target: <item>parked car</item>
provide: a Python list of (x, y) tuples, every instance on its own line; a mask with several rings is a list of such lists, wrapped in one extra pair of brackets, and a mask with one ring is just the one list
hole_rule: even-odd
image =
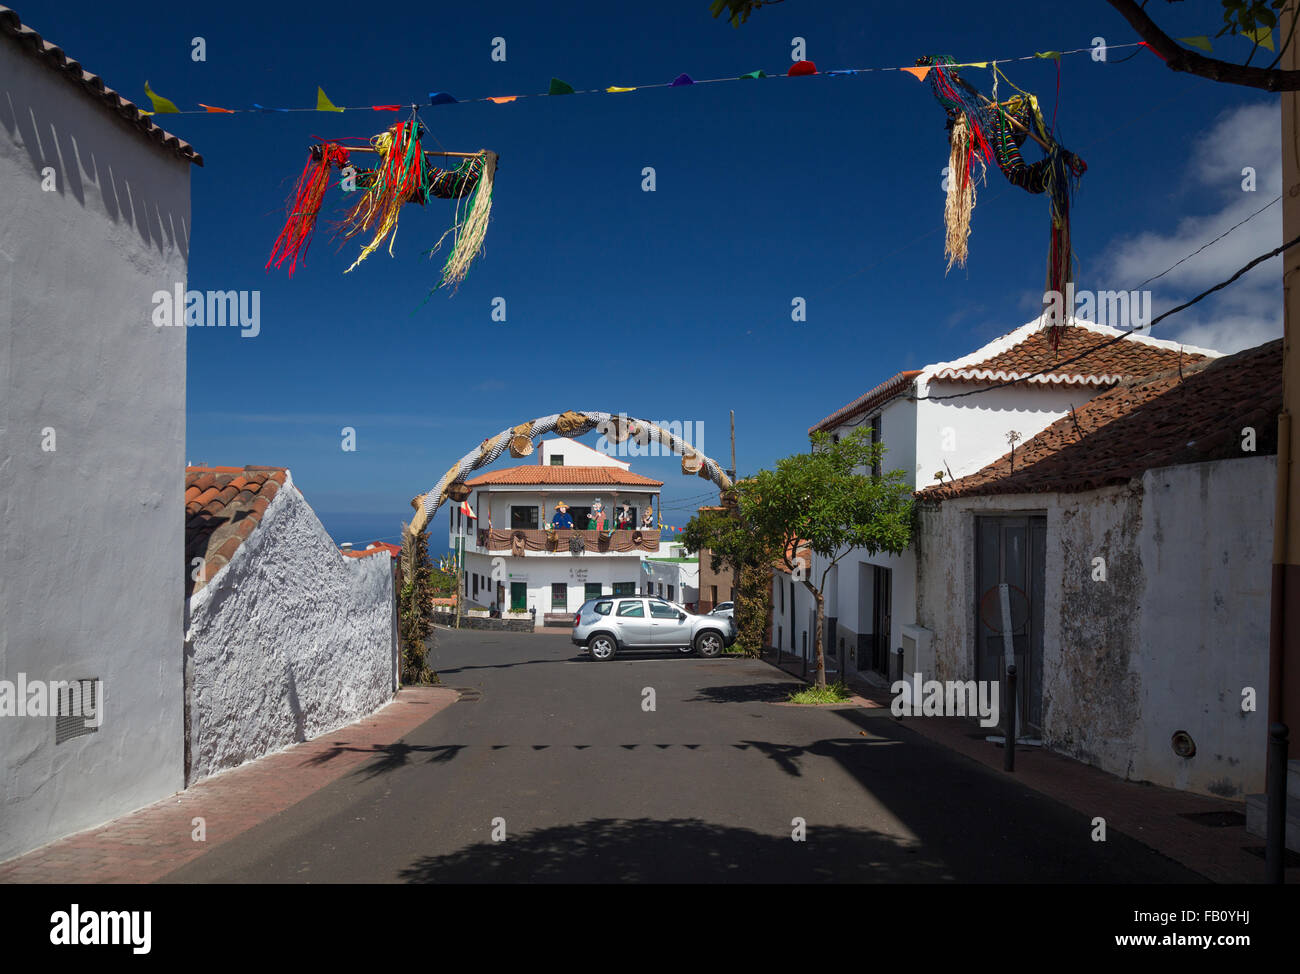
[(734, 601), (721, 602), (707, 614), (711, 615), (721, 616), (734, 619)]
[(575, 615), (572, 642), (587, 649), (595, 660), (609, 660), (618, 650), (655, 648), (676, 649), (685, 652), (694, 651), (705, 657), (715, 657), (735, 641), (737, 632), (734, 620), (727, 617), (689, 614), (680, 606), (655, 597), (603, 597), (586, 601)]

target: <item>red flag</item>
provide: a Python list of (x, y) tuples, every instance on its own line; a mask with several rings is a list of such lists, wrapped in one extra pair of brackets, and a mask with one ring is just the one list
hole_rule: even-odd
[(477, 519), (477, 517), (470, 507), (467, 500), (466, 500), (461, 503), (460, 510), (466, 517), (473, 519)]

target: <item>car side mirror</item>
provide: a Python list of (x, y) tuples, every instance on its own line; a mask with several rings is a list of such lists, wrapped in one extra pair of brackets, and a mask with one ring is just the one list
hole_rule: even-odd
[(684, 621), (688, 618), (684, 612), (679, 612), (678, 617), (679, 621)]

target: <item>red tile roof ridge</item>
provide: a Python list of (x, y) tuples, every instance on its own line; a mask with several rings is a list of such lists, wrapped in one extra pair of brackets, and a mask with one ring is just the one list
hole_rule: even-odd
[(894, 375), (875, 386), (851, 402), (842, 407), (809, 428), (809, 434), (818, 431), (826, 431), (837, 426), (856, 415), (879, 407), (903, 394), (911, 381), (921, 374), (922, 370), (905, 370)]

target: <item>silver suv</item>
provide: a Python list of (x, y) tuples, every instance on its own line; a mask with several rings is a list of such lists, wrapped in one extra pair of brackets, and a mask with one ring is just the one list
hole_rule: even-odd
[(735, 642), (737, 630), (733, 619), (716, 616), (689, 614), (677, 605), (655, 597), (602, 597), (586, 601), (575, 616), (572, 643), (588, 648), (594, 660), (608, 660), (620, 649), (675, 648), (684, 652), (694, 650), (704, 657), (714, 657)]

